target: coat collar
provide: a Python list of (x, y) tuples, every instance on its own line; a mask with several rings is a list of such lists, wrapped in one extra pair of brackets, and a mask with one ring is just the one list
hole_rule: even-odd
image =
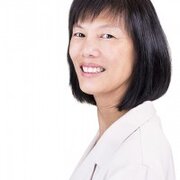
[(87, 158), (95, 161), (93, 162), (99, 166), (100, 166), (107, 162), (112, 156), (112, 155), (126, 139), (142, 125), (148, 120), (155, 114), (155, 110), (151, 102), (147, 101), (142, 104), (132, 109), (123, 116), (109, 127), (100, 138), (94, 148), (92, 147), (97, 139), (98, 137), (98, 132), (97, 134), (89, 147), (89, 151), (91, 150), (90, 154), (88, 151), (86, 153), (91, 157)]

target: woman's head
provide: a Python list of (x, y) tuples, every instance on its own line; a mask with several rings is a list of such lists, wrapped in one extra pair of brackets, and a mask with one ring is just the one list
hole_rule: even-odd
[[(110, 88), (117, 88), (122, 85), (124, 86), (123, 90), (121, 99), (117, 107), (120, 110), (125, 110), (130, 109), (147, 100), (155, 100), (164, 94), (169, 86), (171, 71), (169, 54), (166, 39), (153, 6), (149, 0), (78, 0), (74, 0), (70, 9), (69, 22), (69, 29), (70, 45), (68, 49), (68, 61), (70, 69), (70, 84), (74, 95), (80, 102), (87, 102), (92, 104), (96, 104), (94, 97), (95, 93), (105, 92), (105, 90), (113, 90)], [(84, 82), (79, 70), (88, 72), (90, 80)], [(96, 73), (101, 75), (93, 75), (90, 73)]]

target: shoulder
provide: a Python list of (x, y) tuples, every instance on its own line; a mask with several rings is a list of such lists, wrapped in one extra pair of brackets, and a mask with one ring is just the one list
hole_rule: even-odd
[(142, 151), (142, 160), (143, 164), (151, 168), (158, 167), (158, 166), (163, 168), (166, 169), (168, 165), (172, 158), (171, 152), (171, 148), (167, 139), (162, 129), (160, 120), (158, 116), (156, 115), (155, 115), (151, 118), (144, 124), (139, 128), (139, 137), (141, 142), (140, 146)]
[(134, 132), (130, 135), (118, 150), (115, 155), (112, 159), (108, 173), (110, 175), (115, 175), (118, 177), (126, 177), (130, 175), (136, 179), (142, 179), (139, 177), (145, 177), (148, 173), (148, 178), (153, 180), (158, 179), (158, 180), (163, 179), (167, 174), (172, 178), (167, 179), (174, 179), (174, 174), (173, 161), (171, 152), (171, 148), (167, 139), (162, 130), (159, 118), (157, 115), (154, 115)]
[(153, 168), (157, 165), (157, 170), (160, 167), (167, 170), (169, 162), (172, 161), (171, 148), (167, 139), (162, 130), (160, 121), (159, 117), (155, 114), (150, 118), (126, 138), (124, 142), (120, 145), (118, 149), (114, 155), (112, 159), (112, 164), (123, 167), (125, 166), (134, 165), (141, 165), (146, 167)]

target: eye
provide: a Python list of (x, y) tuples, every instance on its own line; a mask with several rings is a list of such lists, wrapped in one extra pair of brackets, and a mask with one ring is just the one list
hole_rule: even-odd
[(109, 34), (104, 34), (100, 37), (102, 38), (107, 39), (115, 38), (113, 35)]
[(78, 32), (73, 34), (74, 37), (78, 37), (82, 38), (86, 36), (82, 33)]

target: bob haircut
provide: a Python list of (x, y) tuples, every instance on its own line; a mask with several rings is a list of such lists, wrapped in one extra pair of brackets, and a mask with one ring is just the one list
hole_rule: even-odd
[[(107, 17), (111, 17), (115, 19), (122, 17), (124, 20), (126, 29), (132, 39), (136, 55), (130, 84), (124, 96), (117, 106), (118, 111), (124, 110), (128, 110), (148, 100), (155, 100), (163, 95), (168, 89), (171, 77), (171, 61), (168, 48), (168, 44), (164, 33), (153, 5), (150, 0), (81, 0), (74, 0), (72, 3), (69, 14), (69, 44), (71, 39), (72, 33), (73, 25), (79, 21), (84, 21), (88, 19), (94, 20), (99, 14), (103, 12), (107, 12)], [(69, 45), (67, 54), (70, 71), (70, 85), (72, 89), (73, 94), (76, 99), (81, 102), (86, 102), (91, 104), (96, 105), (96, 102), (93, 95), (87, 94), (80, 90), (78, 79), (76, 74), (75, 69), (69, 54)]]

